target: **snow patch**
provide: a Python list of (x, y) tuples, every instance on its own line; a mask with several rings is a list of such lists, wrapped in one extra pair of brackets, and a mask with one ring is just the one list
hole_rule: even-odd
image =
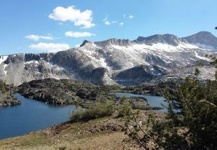
[(204, 44), (203, 44), (198, 43), (194, 44), (201, 48), (208, 50), (216, 50), (213, 46), (209, 46)]
[(189, 49), (195, 49), (200, 48), (198, 46), (191, 44), (182, 42), (176, 47), (180, 48)]
[(99, 63), (100, 63), (102, 67), (107, 68), (108, 68), (107, 64), (105, 60), (106, 59), (102, 57), (102, 58), (99, 59)]
[(35, 64), (39, 64), (39, 61), (33, 60), (32, 61), (28, 61), (24, 63), (26, 64), (30, 64), (34, 63)]
[(200, 56), (199, 56), (197, 52), (195, 50), (195, 57), (196, 57), (203, 60), (208, 61), (209, 61), (211, 60), (206, 57)]
[(8, 57), (9, 56), (0, 56), (0, 64), (2, 64)]
[(53, 63), (49, 62), (47, 62), (47, 64), (53, 67), (54, 66), (55, 66)]
[(150, 45), (142, 44), (138, 44), (136, 43), (126, 47), (114, 45), (112, 45), (113, 48), (121, 50), (122, 48), (122, 50), (135, 52), (135, 50), (140, 51), (138, 52), (148, 53), (150, 51), (156, 51), (161, 52), (159, 51), (172, 52), (177, 52), (186, 51), (186, 49), (194, 49), (199, 48), (198, 46), (182, 42), (177, 46), (175, 46), (164, 43), (157, 43)]
[(62, 79), (60, 77), (54, 76), (53, 77), (54, 79), (58, 80)]
[(61, 71), (65, 69), (64, 68), (54, 64), (50, 62), (47, 62), (47, 66), (48, 64), (49, 66), (57, 71)]
[(9, 64), (4, 64), (3, 68), (5, 68), (3, 70), (5, 74), (6, 75), (7, 75), (7, 71), (5, 70), (8, 65)]

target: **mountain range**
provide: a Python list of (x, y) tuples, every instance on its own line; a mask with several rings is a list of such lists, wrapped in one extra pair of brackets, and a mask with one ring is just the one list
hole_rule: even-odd
[(216, 56), (217, 44), (217, 38), (209, 32), (202, 31), (193, 35), (181, 38), (171, 34), (158, 34), (146, 37), (139, 36), (137, 39), (133, 40), (112, 38), (107, 40), (95, 42), (85, 40), (80, 46), (79, 48), (73, 48), (55, 53), (43, 53), (35, 54), (31, 53), (25, 54), (16, 54), (4, 56), (0, 56), (0, 78), (9, 84), (19, 85), (25, 82), (37, 79), (52, 78), (60, 79), (65, 78), (88, 81), (99, 84), (105, 84), (109, 85), (118, 83), (125, 85), (156, 81), (168, 80), (172, 78), (180, 78), (192, 74), (193, 70), (197, 64), (202, 60), (205, 65), (201, 69), (202, 71), (201, 78), (213, 77), (214, 68), (208, 64), (211, 60), (209, 56)]

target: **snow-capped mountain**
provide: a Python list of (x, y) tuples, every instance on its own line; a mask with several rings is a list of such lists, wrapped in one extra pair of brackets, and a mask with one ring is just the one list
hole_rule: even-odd
[(215, 36), (208, 32), (202, 31), (204, 32), (200, 32), (196, 34), (183, 38), (182, 38), (183, 40), (195, 45), (199, 46), (198, 47), (207, 49), (216, 50), (217, 48), (217, 38)]
[(199, 33), (186, 37), (182, 38), (169, 34), (159, 35), (155, 35), (147, 37), (139, 37), (135, 40), (121, 39), (110, 39), (98, 42), (84, 41), (79, 48), (75, 48), (55, 53), (29, 54), (20, 54), (5, 56), (1, 56), (0, 61), (0, 78), (4, 80), (8, 83), (12, 83), (18, 85), (26, 81), (45, 78), (68, 78), (91, 81), (95, 83), (106, 84), (112, 84), (116, 83), (127, 84), (131, 83), (136, 84), (147, 81), (164, 78), (167, 76), (171, 78), (170, 74), (174, 76), (174, 70), (182, 72), (182, 70), (190, 66), (193, 66), (200, 61), (209, 62), (210, 60), (206, 55), (215, 55), (215, 49), (217, 49), (217, 38), (208, 32), (199, 32)]

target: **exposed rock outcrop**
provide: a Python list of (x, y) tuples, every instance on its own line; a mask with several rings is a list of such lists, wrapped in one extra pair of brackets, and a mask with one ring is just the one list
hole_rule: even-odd
[(13, 106), (19, 105), (22, 103), (20, 101), (13, 99), (10, 98), (10, 99), (5, 98), (5, 96), (0, 95), (1, 99), (0, 97), (0, 107), (4, 107)]
[(43, 80), (35, 80), (27, 83), (27, 82), (24, 83), (18, 87), (18, 92), (22, 94), (23, 96), (37, 100), (50, 104), (61, 105), (72, 104), (76, 104), (78, 105), (84, 103), (85, 106), (87, 102), (95, 101), (99, 101), (111, 99), (115, 96), (109, 95), (108, 88), (104, 86), (98, 86), (90, 83), (72, 80), (63, 79), (59, 80), (53, 79), (45, 79)]

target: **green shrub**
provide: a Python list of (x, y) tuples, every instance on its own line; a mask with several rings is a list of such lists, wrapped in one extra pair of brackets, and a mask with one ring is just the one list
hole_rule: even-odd
[(4, 93), (8, 91), (7, 85), (5, 84), (6, 83), (1, 80), (0, 81), (0, 90), (3, 94)]
[[(190, 149), (209, 150), (217, 148), (217, 86), (217, 80), (212, 81), (208, 80), (204, 82), (199, 81), (197, 78), (199, 71), (195, 70), (195, 77), (187, 77), (181, 85), (174, 91), (172, 97), (168, 92), (164, 95), (168, 100), (168, 112), (165, 119), (158, 120), (158, 118), (153, 117), (149, 115), (147, 120), (144, 125), (139, 125), (138, 120), (142, 118), (140, 118), (134, 114), (130, 114), (128, 119), (125, 124), (125, 131), (128, 131), (128, 135), (133, 139), (139, 143), (142, 147), (147, 148), (148, 143), (154, 143), (154, 147), (151, 149)], [(143, 136), (139, 136), (137, 135), (142, 132)], [(139, 129), (130, 127), (139, 127)]]
[(130, 114), (130, 112), (132, 109), (132, 107), (130, 103), (129, 102), (125, 102), (125, 103), (119, 106), (118, 111), (118, 117), (123, 117)]
[(71, 84), (70, 83), (68, 79), (60, 79), (60, 80), (63, 84), (67, 86), (67, 85)]
[(107, 116), (111, 116), (113, 114), (114, 110), (114, 105), (113, 101), (108, 101), (104, 103), (97, 103), (92, 105), (87, 109), (78, 109), (77, 111), (73, 112), (71, 116), (70, 115), (70, 120), (73, 121), (77, 122), (80, 121), (87, 121), (93, 119), (99, 118)]
[[(175, 97), (175, 101), (171, 100), (169, 104), (170, 105), (169, 118), (173, 120), (175, 126), (184, 126), (189, 129), (190, 139), (192, 143), (191, 147), (198, 149), (213, 149), (217, 147), (217, 142), (216, 144), (217, 138), (217, 81), (206, 81), (206, 83), (201, 83), (195, 78), (186, 78), (183, 84), (182, 83), (176, 92)], [(179, 108), (180, 112), (178, 114), (171, 108)]]

